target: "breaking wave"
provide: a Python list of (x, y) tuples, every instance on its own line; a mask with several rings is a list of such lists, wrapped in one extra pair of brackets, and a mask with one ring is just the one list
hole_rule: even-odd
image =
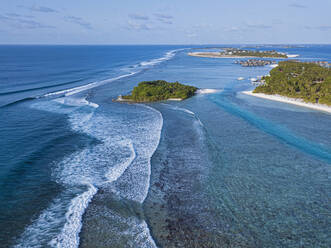
[[(149, 189), (151, 169), (151, 158), (159, 143), (163, 121), (161, 113), (151, 107), (140, 105), (135, 107), (125, 106), (127, 111), (137, 116), (134, 120), (128, 120), (127, 116), (101, 112), (96, 111), (100, 105), (87, 101), (85, 97), (76, 97), (75, 94), (119, 79), (133, 75), (138, 72), (134, 72), (118, 77), (77, 87), (45, 94), (44, 97), (52, 96), (52, 99), (32, 103), (31, 107), (40, 110), (63, 114), (67, 116), (72, 129), (76, 132), (81, 132), (97, 139), (99, 143), (90, 146), (67, 156), (60, 162), (53, 165), (52, 177), (65, 189), (25, 230), (18, 241), (15, 247), (19, 248), (28, 247), (46, 247), (44, 246), (73, 248), (79, 246), (79, 234), (82, 227), (82, 216), (89, 203), (100, 187), (106, 184), (113, 188), (116, 193), (127, 199), (141, 203), (145, 200)], [(174, 57), (176, 51), (171, 51), (161, 58), (140, 63), (144, 66), (152, 66)], [(146, 223), (142, 221), (138, 226), (142, 227), (143, 236), (147, 236), (148, 243), (147, 247), (156, 247)]]
[(117, 77), (99, 81), (94, 82), (84, 85), (72, 88), (62, 90), (49, 93), (45, 94), (44, 97), (54, 96), (61, 95), (68, 96), (73, 95), (86, 90), (90, 89), (112, 82), (116, 81), (120, 79), (132, 76), (140, 72), (144, 69), (154, 66), (163, 62), (169, 60), (175, 56), (177, 52), (182, 50), (184, 49), (176, 49), (178, 50), (173, 50), (166, 53), (163, 57), (146, 61), (144, 61), (138, 64), (133, 66), (132, 68), (138, 68), (139, 66), (139, 70), (136, 70), (127, 74), (122, 75)]

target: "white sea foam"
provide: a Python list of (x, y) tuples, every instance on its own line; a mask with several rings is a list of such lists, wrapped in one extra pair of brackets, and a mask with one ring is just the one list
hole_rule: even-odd
[(142, 62), (138, 65), (143, 66), (152, 66), (158, 64), (162, 62), (170, 59), (175, 56), (176, 52), (180, 51), (181, 50), (183, 49), (179, 49), (177, 50), (173, 50), (166, 53), (165, 56), (157, 59), (154, 59), (147, 61)]
[(58, 91), (54, 92), (48, 93), (44, 95), (45, 97), (49, 96), (60, 95), (68, 95), (76, 93), (74, 92), (79, 92), (85, 90), (90, 89), (96, 86), (97, 84), (97, 82), (94, 82), (89, 84), (81, 86), (68, 89)]
[(131, 141), (129, 141), (127, 145), (130, 147), (131, 152), (131, 156), (127, 160), (122, 163), (120, 163), (113, 167), (109, 168), (108, 172), (107, 172), (106, 176), (108, 180), (106, 183), (112, 182), (116, 180), (121, 176), (128, 167), (133, 161), (135, 159), (136, 155), (133, 145)]
[(29, 226), (25, 230), (18, 241), (18, 244), (13, 247), (18, 248), (28, 248), (33, 247), (37, 248), (48, 247), (48, 240), (52, 239), (54, 234), (50, 232), (51, 227), (50, 226), (54, 227), (58, 227), (63, 226), (65, 222), (61, 215), (64, 211), (64, 207), (61, 203), (61, 198), (57, 198), (50, 204), (51, 212), (47, 209), (42, 212), (39, 216), (37, 220), (35, 221)]
[(71, 200), (71, 203), (65, 215), (66, 221), (62, 229), (60, 234), (55, 238), (51, 240), (49, 244), (53, 247), (61, 248), (63, 247), (70, 248), (74, 248), (79, 246), (79, 233), (81, 229), (82, 225), (82, 213), (84, 212), (92, 198), (97, 192), (97, 188), (92, 185), (93, 184), (88, 184), (88, 190), (81, 194)]
[(195, 116), (195, 113), (187, 109), (178, 107), (174, 107), (173, 109), (182, 111), (194, 116)]
[[(122, 197), (141, 203), (144, 201), (148, 193), (151, 168), (151, 157), (159, 144), (163, 122), (162, 116), (160, 112), (144, 105), (139, 105), (139, 107), (144, 108), (139, 110), (139, 116), (135, 122), (117, 123), (118, 129), (121, 130), (121, 134), (132, 141), (137, 156), (123, 174), (113, 185), (113, 190), (119, 193)], [(125, 128), (120, 128), (122, 126)]]
[[(59, 113), (67, 114), (72, 127), (75, 131), (85, 133), (98, 139), (101, 143), (70, 155), (54, 166), (53, 176), (55, 180), (66, 188), (62, 195), (55, 199), (23, 233), (16, 247), (43, 247), (47, 246), (58, 247), (79, 247), (79, 235), (82, 225), (81, 218), (88, 204), (97, 192), (98, 187), (106, 183), (113, 184), (113, 189), (123, 197), (142, 203), (148, 194), (151, 170), (151, 157), (159, 144), (163, 122), (161, 112), (147, 106), (139, 105), (136, 115), (138, 119), (133, 122), (127, 123), (125, 116), (117, 116), (105, 115), (95, 112), (99, 105), (88, 101), (84, 98), (77, 98), (72, 95), (116, 80), (134, 75), (139, 72), (132, 72), (118, 77), (64, 90), (46, 94), (45, 97), (52, 96), (65, 96), (51, 101), (40, 102), (30, 105), (34, 108)], [(141, 236), (140, 247), (156, 247), (146, 223), (142, 222), (137, 230), (141, 232), (136, 238)], [(152, 66), (172, 58), (178, 50), (168, 52), (164, 57), (140, 63), (142, 67)], [(125, 183), (126, 187), (118, 187), (116, 184), (118, 180)]]
[(98, 86), (104, 85), (104, 84), (112, 82), (123, 78), (131, 76), (137, 73), (138, 72), (134, 72), (127, 74), (123, 75), (113, 78), (105, 80), (95, 82), (81, 86), (76, 87), (68, 89), (58, 91), (50, 93), (48, 93), (44, 95), (45, 97), (52, 96), (62, 95), (66, 96), (70, 96), (78, 93), (84, 91), (94, 88)]
[[(32, 107), (53, 112), (67, 114), (73, 130), (87, 134), (98, 139), (101, 143), (70, 155), (54, 166), (53, 176), (55, 180), (66, 188), (64, 194), (46, 209), (23, 234), (17, 247), (30, 247), (39, 244), (43, 247), (49, 245), (53, 247), (78, 247), (79, 241), (79, 233), (81, 229), (81, 218), (88, 204), (96, 192), (99, 186), (114, 183), (113, 189), (123, 197), (142, 203), (148, 194), (151, 167), (150, 160), (159, 143), (163, 121), (161, 113), (147, 106), (140, 105), (133, 109), (137, 119), (133, 122), (129, 122), (125, 116), (105, 115), (97, 112), (94, 104), (83, 98), (75, 98), (71, 96), (32, 104)], [(121, 188), (116, 185), (117, 179), (122, 184)], [(148, 226), (144, 232), (149, 234)], [(126, 186), (123, 189), (123, 181)]]
[[(112, 236), (111, 240), (105, 240), (105, 247), (122, 247), (123, 243), (122, 238), (125, 237), (126, 241), (125, 247), (130, 248), (155, 248), (157, 247), (150, 233), (147, 223), (143, 220), (139, 218), (133, 216), (129, 217), (124, 217), (116, 211), (112, 211), (111, 209), (107, 209), (107, 213), (104, 213), (109, 221), (117, 223), (119, 225), (114, 225), (108, 226), (107, 233)], [(123, 227), (124, 226), (127, 228), (123, 229)]]
[(168, 51), (163, 57), (142, 62), (137, 65), (133, 66), (133, 68), (141, 67), (141, 69), (137, 71), (131, 72), (127, 74), (123, 75), (117, 77), (91, 83), (84, 85), (72, 88), (58, 91), (45, 94), (44, 97), (56, 96), (59, 95), (70, 96), (86, 90), (94, 88), (108, 83), (116, 81), (120, 79), (132, 76), (138, 73), (145, 68), (147, 68), (151, 66), (154, 66), (163, 62), (169, 60), (175, 56), (178, 51), (185, 50), (183, 49), (175, 49), (177, 50)]
[(204, 125), (200, 119), (195, 113), (190, 110), (176, 106), (175, 107), (169, 104), (162, 104), (164, 105), (171, 109), (178, 111), (183, 111), (181, 112), (187, 113), (187, 114), (195, 119), (193, 123), (196, 130), (201, 140), (204, 138), (203, 130), (204, 126)]
[(135, 223), (133, 220), (131, 226), (134, 226), (136, 231), (134, 234), (135, 234), (135, 238), (134, 242), (131, 242), (131, 247), (151, 248), (155, 248), (157, 247), (150, 233), (150, 231), (146, 222), (144, 221), (139, 222), (141, 223)]
[(204, 125), (198, 117), (197, 120), (200, 126), (203, 127), (204, 127)]
[(147, 141), (149, 141), (151, 146), (148, 156), (148, 174), (147, 181), (144, 194), (142, 199), (140, 200), (141, 204), (145, 199), (147, 196), (150, 185), (151, 167), (151, 158), (158, 146), (161, 139), (161, 134), (163, 123), (163, 119), (162, 114), (158, 111), (148, 106), (144, 106), (154, 112), (156, 115), (157, 121), (155, 122), (154, 123), (153, 127), (154, 133), (148, 133), (151, 135)]
[(278, 64), (273, 64), (269, 65), (269, 66), (273, 68), (278, 67)]
[(165, 103), (160, 103), (165, 106), (166, 106), (171, 109), (178, 111), (181, 111), (193, 116), (195, 116), (195, 113), (190, 110), (189, 110), (185, 108), (180, 107)]
[(69, 97), (62, 97), (54, 99), (54, 101), (70, 106), (77, 106), (75, 107), (84, 106), (89, 106), (94, 108), (98, 108), (99, 106), (98, 104), (90, 102), (86, 100), (86, 97), (81, 98)]

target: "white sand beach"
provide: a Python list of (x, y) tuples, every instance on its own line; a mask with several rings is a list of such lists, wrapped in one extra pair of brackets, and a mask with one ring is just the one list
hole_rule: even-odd
[(167, 101), (181, 101), (184, 99), (180, 98), (168, 98)]
[(287, 54), (287, 57), (290, 58), (295, 58), (300, 56), (297, 54)]
[(200, 94), (209, 94), (216, 93), (222, 91), (219, 89), (200, 89), (195, 93)]
[(248, 95), (266, 99), (275, 101), (282, 102), (308, 108), (320, 111), (326, 112), (331, 114), (331, 107), (327, 105), (321, 104), (307, 103), (300, 99), (291, 98), (278, 95), (269, 95), (261, 93), (254, 93), (251, 91), (244, 91), (241, 93)]

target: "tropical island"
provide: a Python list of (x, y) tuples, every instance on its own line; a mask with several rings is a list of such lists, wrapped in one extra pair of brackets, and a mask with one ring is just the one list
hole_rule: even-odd
[(245, 92), (243, 93), (273, 100), (296, 104), (301, 106), (310, 107), (324, 111), (331, 112), (331, 69), (328, 67), (324, 67), (317, 63), (311, 62), (284, 61), (279, 62), (278, 66), (270, 71), (270, 75), (262, 78), (261, 83), (253, 92)]
[(275, 61), (268, 60), (254, 59), (250, 59), (246, 60), (242, 60), (233, 62), (236, 64), (239, 64), (244, 67), (259, 67), (269, 65), (275, 65), (278, 63)]
[(186, 99), (194, 95), (198, 88), (191, 86), (185, 85), (178, 82), (169, 82), (162, 80), (157, 80), (153, 81), (144, 81), (139, 83), (132, 91), (131, 95), (119, 96), (116, 101), (133, 102), (151, 102), (169, 100), (178, 100), (178, 101)]
[(225, 48), (221, 50), (223, 51), (217, 52), (192, 52), (187, 54), (190, 56), (204, 57), (215, 58), (275, 58), (282, 59), (290, 57), (284, 53), (278, 52), (274, 50), (270, 51), (248, 50), (239, 49), (235, 48)]
[(307, 102), (315, 103), (319, 103), (331, 105), (331, 71), (329, 68), (325, 68), (313, 63), (309, 63), (290, 61), (284, 61), (279, 63), (279, 66), (271, 70), (270, 75), (263, 78), (264, 82), (253, 91), (253, 93), (276, 94), (294, 98), (300, 98)]

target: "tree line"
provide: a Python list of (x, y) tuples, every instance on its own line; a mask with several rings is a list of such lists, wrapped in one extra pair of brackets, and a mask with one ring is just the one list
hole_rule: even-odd
[(276, 94), (289, 97), (302, 99), (307, 102), (331, 105), (331, 72), (330, 68), (325, 68), (317, 64), (292, 61), (283, 61), (279, 62), (279, 66), (271, 70), (270, 75), (263, 78), (265, 83), (257, 87), (254, 91), (254, 93)]
[(156, 80), (154, 81), (144, 81), (139, 83), (132, 91), (131, 95), (123, 96), (124, 99), (128, 99), (132, 100), (136, 102), (149, 102), (166, 100), (172, 98), (186, 99), (194, 95), (197, 89), (196, 87), (181, 84), (178, 82), (171, 83), (163, 80)]

